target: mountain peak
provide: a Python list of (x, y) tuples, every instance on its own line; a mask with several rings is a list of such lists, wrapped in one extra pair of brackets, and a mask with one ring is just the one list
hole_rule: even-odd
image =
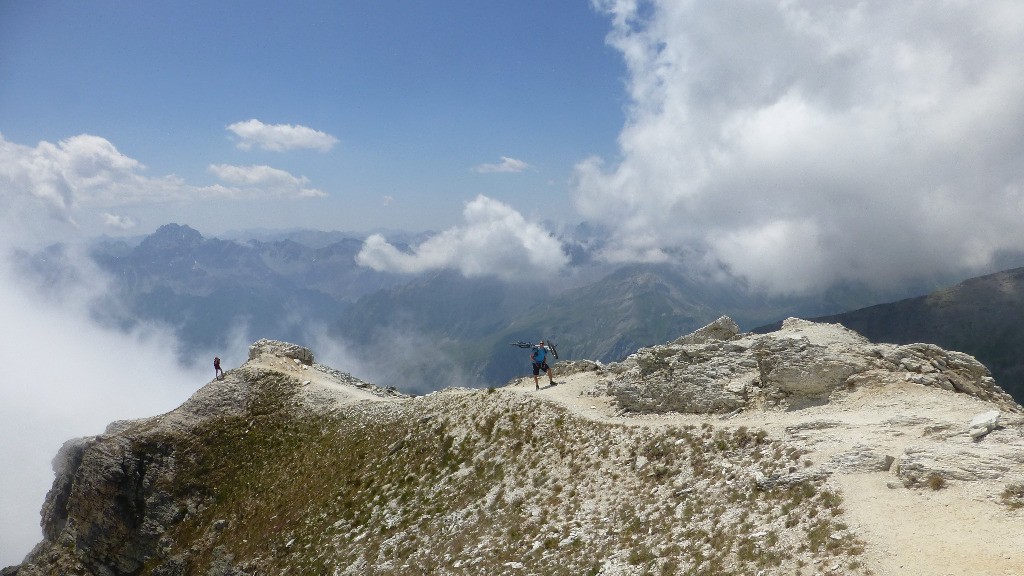
[(160, 250), (190, 248), (194, 248), (202, 244), (204, 238), (198, 231), (188, 226), (171, 223), (160, 226), (155, 232), (144, 239), (140, 244), (140, 248), (147, 250)]

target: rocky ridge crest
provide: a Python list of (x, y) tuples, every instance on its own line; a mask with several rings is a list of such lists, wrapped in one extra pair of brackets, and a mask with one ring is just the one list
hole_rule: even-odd
[(787, 319), (780, 330), (767, 334), (741, 334), (736, 323), (723, 316), (708, 326), (665, 345), (642, 349), (622, 362), (609, 365), (607, 370), (616, 377), (609, 380), (609, 392), (624, 410), (636, 412), (673, 412), (714, 413), (775, 406), (796, 407), (810, 403), (827, 401), (828, 396), (843, 386), (882, 385), (902, 381), (968, 394), (1010, 411), (1020, 411), (1020, 406), (995, 383), (986, 367), (971, 356), (928, 344), (893, 345), (872, 343), (858, 334), (837, 324), (821, 324), (793, 318)]
[[(700, 330), (610, 365), (585, 360), (558, 364), (559, 386), (535, 392), (531, 377), (491, 390), (450, 389), (414, 399), (315, 363), (311, 350), (265, 339), (251, 346), (248, 363), (204, 387), (178, 409), (155, 418), (111, 424), (103, 435), (69, 441), (54, 460), (55, 482), (42, 508), (44, 539), (20, 566), (4, 569), (3, 576), (67, 574), (182, 576), (188, 574), (231, 576), (253, 573), (424, 574), (532, 573), (599, 574), (935, 574), (1019, 574), (1024, 565), (1004, 552), (1024, 545), (1018, 517), (1024, 502), (1024, 414), (972, 357), (926, 345), (875, 345), (843, 327), (789, 319), (778, 333), (744, 335), (725, 317)], [(965, 544), (963, 534), (929, 533), (926, 545), (913, 538), (931, 523), (951, 504), (983, 506), (987, 523), (969, 525), (979, 541)], [(959, 571), (953, 560), (962, 545), (973, 549), (971, 563)], [(912, 530), (878, 517), (895, 515), (915, 524)]]

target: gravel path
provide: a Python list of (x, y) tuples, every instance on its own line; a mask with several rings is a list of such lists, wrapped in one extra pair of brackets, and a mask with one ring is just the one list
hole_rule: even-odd
[(512, 381), (505, 389), (546, 399), (589, 419), (638, 426), (711, 425), (763, 429), (772, 436), (806, 447), (815, 466), (828, 465), (834, 457), (863, 446), (898, 459), (908, 448), (927, 451), (947, 460), (977, 461), (1005, 472), (996, 477), (964, 481), (950, 480), (943, 489), (906, 488), (894, 471), (858, 472), (835, 471), (829, 481), (843, 494), (847, 520), (852, 530), (870, 544), (862, 561), (878, 575), (962, 576), (1003, 576), (1024, 574), (1024, 510), (1010, 511), (999, 499), (1007, 484), (1024, 482), (1024, 417), (1006, 414), (1001, 427), (976, 443), (965, 433), (973, 416), (992, 409), (991, 405), (968, 396), (913, 384), (889, 385), (834, 394), (828, 404), (797, 410), (741, 413), (730, 416), (679, 414), (651, 415), (620, 414), (611, 397), (603, 394), (605, 377), (594, 371), (555, 377), (558, 385), (535, 390), (532, 377)]

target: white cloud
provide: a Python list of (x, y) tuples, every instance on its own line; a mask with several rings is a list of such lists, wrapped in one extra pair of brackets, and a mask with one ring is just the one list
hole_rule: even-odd
[(222, 180), (230, 184), (237, 186), (242, 195), (248, 198), (263, 197), (302, 198), (327, 196), (323, 191), (308, 187), (310, 181), (305, 176), (297, 177), (283, 170), (278, 169), (263, 165), (239, 166), (221, 164), (209, 166), (209, 170)]
[[(111, 142), (101, 137), (84, 134), (65, 139), (56, 144), (44, 141), (33, 147), (15, 143), (0, 137), (0, 218), (8, 222), (18, 222), (25, 231), (30, 225), (45, 228), (45, 215), (74, 225), (77, 214), (82, 211), (136, 204), (171, 202), (189, 202), (216, 198), (242, 200), (272, 198), (297, 198), (325, 196), (324, 192), (310, 186), (307, 178), (293, 176), (285, 171), (263, 166), (238, 167), (223, 165), (211, 166), (211, 170), (233, 186), (215, 185), (202, 187), (190, 185), (173, 175), (155, 178), (144, 175), (145, 166), (137, 160), (122, 154)], [(97, 216), (107, 227), (124, 228), (134, 225), (130, 219), (100, 211)]]
[(104, 224), (107, 227), (119, 230), (128, 230), (133, 228), (136, 226), (136, 222), (129, 217), (108, 213), (104, 213), (102, 216)]
[(519, 173), (531, 167), (524, 161), (513, 158), (502, 156), (500, 163), (492, 164), (481, 164), (474, 168), (474, 171), (481, 173)]
[(54, 144), (44, 141), (33, 147), (10, 142), (0, 135), (0, 201), (14, 203), (33, 198), (60, 218), (70, 218), (75, 209), (83, 205), (113, 206), (144, 202), (154, 202), (234, 195), (236, 192), (220, 186), (200, 187), (187, 185), (175, 176), (152, 178), (142, 174), (145, 168), (141, 163), (119, 152), (112, 143), (101, 137), (84, 134), (71, 137)]
[[(44, 141), (33, 147), (14, 143), (0, 136), (0, 244), (17, 239), (26, 244), (55, 241), (79, 233), (78, 216), (85, 216), (84, 222), (95, 221), (117, 226), (118, 222), (107, 217), (99, 209), (126, 205), (224, 196), (229, 191), (220, 186), (202, 188), (186, 185), (177, 177), (149, 178), (142, 174), (145, 168), (140, 162), (119, 152), (113, 144), (100, 137), (84, 134), (65, 139), (55, 144)], [(129, 220), (120, 220), (121, 225), (127, 224)]]
[(682, 250), (698, 250), (758, 284), (780, 291), (811, 290), (847, 279), (886, 284), (933, 271), (982, 266), (999, 250), (1024, 250), (1024, 163), (1024, 20), (1024, 5), (1006, 1), (964, 3), (820, 3), (807, 0), (770, 4), (616, 0), (594, 0), (595, 7), (609, 15), (614, 25), (607, 41), (622, 53), (628, 68), (630, 105), (620, 138), (621, 160), (612, 166), (595, 157), (576, 166), (573, 199), (581, 215), (614, 228), (609, 255), (624, 259), (665, 259)]
[(64, 286), (80, 292), (52, 294), (31, 284), (8, 267), (9, 259), (0, 260), (0, 317), (4, 317), (6, 338), (0, 346), (0, 365), (4, 365), (4, 376), (0, 381), (0, 467), (0, 566), (18, 564), (40, 538), (40, 509), (53, 480), (51, 461), (65, 440), (100, 433), (112, 421), (158, 415), (176, 407), (211, 376), (204, 362), (202, 368), (184, 369), (176, 363), (172, 335), (152, 326), (127, 334), (97, 326), (90, 320), (87, 304), (93, 294), (104, 289), (104, 282), (87, 269), (76, 270), (80, 281)]
[(248, 150), (254, 147), (277, 152), (298, 149), (313, 149), (325, 152), (330, 150), (339, 141), (334, 136), (305, 126), (284, 124), (268, 125), (254, 118), (246, 121), (235, 123), (225, 127), (239, 137), (238, 148)]
[(434, 269), (449, 268), (456, 269), (467, 276), (495, 275), (510, 280), (538, 279), (557, 271), (568, 263), (568, 258), (558, 240), (540, 226), (527, 221), (510, 206), (481, 195), (466, 205), (463, 214), (466, 225), (447, 230), (427, 240), (413, 249), (411, 254), (400, 251), (379, 235), (369, 236), (357, 257), (358, 264), (382, 271), (416, 273)]
[(56, 214), (65, 215), (82, 201), (89, 201), (108, 195), (105, 191), (113, 189), (121, 192), (144, 179), (136, 173), (143, 168), (139, 162), (122, 154), (106, 139), (89, 135), (74, 136), (56, 144), (41, 142), (34, 148), (7, 141), (0, 134), (0, 185), (5, 201), (14, 201), (16, 196), (25, 195), (35, 198)]

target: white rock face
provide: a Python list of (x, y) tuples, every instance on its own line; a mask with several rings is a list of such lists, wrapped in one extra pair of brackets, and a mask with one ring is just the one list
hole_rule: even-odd
[(1000, 412), (995, 410), (982, 413), (972, 419), (969, 430), (969, 434), (972, 438), (977, 439), (982, 438), (996, 428), (999, 424)]
[(855, 444), (851, 450), (838, 454), (832, 458), (831, 465), (834, 470), (847, 473), (864, 472), (889, 471), (894, 462), (894, 457), (879, 452), (873, 447), (862, 444)]
[(294, 359), (305, 365), (312, 365), (314, 361), (314, 357), (312, 351), (307, 348), (293, 344), (284, 342), (266, 339), (260, 339), (249, 347), (249, 360), (254, 360), (264, 355), (276, 356)]
[(737, 339), (738, 326), (729, 318), (721, 318), (714, 323), (668, 345), (643, 349), (632, 355), (620, 366), (610, 368), (619, 375), (609, 388), (626, 410), (642, 412), (728, 412), (745, 406), (747, 390), (758, 385), (759, 372), (757, 360), (750, 348), (750, 342)]
[(908, 447), (900, 457), (898, 463), (898, 473), (907, 485), (924, 485), (931, 477), (966, 482), (1004, 478), (1011, 472), (1019, 471), (1024, 464), (1024, 457), (1018, 439), (1009, 440), (1004, 438), (999, 442), (986, 441), (979, 443), (961, 434), (960, 439), (949, 439), (944, 444), (917, 445)]
[(640, 412), (722, 413), (757, 405), (785, 404), (790, 405), (826, 400), (835, 390), (868, 382), (901, 380), (968, 394), (1007, 406), (1017, 406), (1012, 398), (995, 384), (986, 367), (969, 355), (926, 344), (897, 345), (875, 344), (841, 325), (816, 323), (793, 318), (787, 319), (780, 330), (767, 334), (739, 334), (736, 323), (724, 316), (708, 326), (665, 345), (642, 349), (617, 365), (609, 366), (609, 372), (616, 375), (608, 388), (625, 411)]
[(759, 363), (760, 374), (765, 385), (788, 393), (800, 395), (815, 395), (826, 394), (847, 380), (851, 375), (871, 368), (870, 358), (836, 346), (811, 344), (807, 337), (784, 334), (778, 337), (767, 335), (759, 339), (753, 348)]

